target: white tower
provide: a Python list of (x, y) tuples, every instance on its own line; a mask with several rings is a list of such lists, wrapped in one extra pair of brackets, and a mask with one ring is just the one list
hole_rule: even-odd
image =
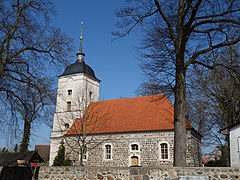
[(92, 68), (86, 64), (84, 59), (85, 55), (82, 51), (82, 33), (81, 31), (80, 42), (80, 48), (78, 53), (76, 54), (77, 58), (76, 62), (66, 67), (64, 73), (58, 77), (58, 91), (56, 103), (56, 108), (54, 116), (53, 127), (51, 135), (50, 153), (50, 157), (49, 164), (51, 166), (57, 153), (60, 144), (63, 139), (63, 135), (65, 134), (67, 130), (72, 124), (75, 119), (81, 117), (82, 113), (88, 104), (92, 101), (99, 101), (99, 86), (100, 80), (96, 78), (95, 74)]

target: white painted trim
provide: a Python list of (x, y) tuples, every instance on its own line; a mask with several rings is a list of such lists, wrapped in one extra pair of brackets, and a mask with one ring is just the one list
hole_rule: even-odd
[[(105, 161), (109, 161), (113, 160), (113, 147), (112, 143), (104, 143), (103, 146), (103, 160)], [(109, 159), (106, 158), (106, 145), (110, 145), (111, 147), (111, 158)]]
[[(86, 159), (81, 159), (86, 162), (87, 161), (89, 156), (88, 151), (87, 149), (86, 154)], [(78, 154), (79, 154), (79, 162), (80, 160), (80, 153), (81, 155), (80, 150)]]
[[(137, 142), (133, 142), (129, 144), (129, 153), (128, 162), (129, 160), (128, 164), (129, 168), (131, 165), (131, 161), (132, 163), (131, 158), (134, 156), (138, 157), (138, 166), (142, 165), (141, 164), (141, 149), (140, 151), (141, 147), (140, 144)], [(138, 145), (138, 150), (132, 150), (132, 147), (130, 147), (134, 144)]]
[[(133, 142), (129, 144), (129, 151), (132, 152), (140, 152), (140, 144), (137, 142)], [(131, 146), (135, 144), (138, 145), (138, 150), (132, 150), (132, 147)]]
[[(159, 160), (162, 161), (171, 161), (170, 156), (170, 146), (169, 142), (165, 141), (160, 141), (158, 145), (159, 151), (158, 152), (159, 156)], [(162, 159), (161, 156), (161, 144), (167, 144), (168, 158), (169, 159)]]

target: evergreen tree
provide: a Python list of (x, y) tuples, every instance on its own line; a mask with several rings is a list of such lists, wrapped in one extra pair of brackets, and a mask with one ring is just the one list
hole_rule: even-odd
[(70, 162), (72, 162), (68, 159), (65, 160), (65, 151), (64, 142), (62, 141), (60, 145), (58, 150), (57, 155), (54, 160), (53, 165), (54, 166), (70, 166)]
[(58, 149), (57, 154), (57, 155), (54, 160), (53, 165), (54, 166), (61, 166), (63, 163), (65, 156), (65, 149), (63, 141), (62, 141)]

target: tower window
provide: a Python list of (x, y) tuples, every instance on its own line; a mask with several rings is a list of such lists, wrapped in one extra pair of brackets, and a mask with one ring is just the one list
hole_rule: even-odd
[(67, 102), (67, 110), (68, 112), (71, 111), (71, 102)]
[(91, 92), (90, 90), (89, 95), (90, 101), (92, 98), (92, 90)]
[(70, 90), (72, 89), (68, 90), (68, 95), (72, 95), (72, 90)]

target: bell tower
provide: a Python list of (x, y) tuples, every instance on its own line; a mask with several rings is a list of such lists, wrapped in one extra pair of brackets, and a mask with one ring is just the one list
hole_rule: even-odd
[(90, 102), (99, 100), (99, 85), (101, 81), (96, 77), (94, 71), (90, 66), (85, 63), (85, 55), (83, 52), (83, 44), (82, 27), (81, 29), (80, 42), (80, 46), (79, 50), (76, 54), (77, 57), (75, 63), (68, 65), (62, 75), (58, 76), (58, 88), (56, 102), (56, 109), (54, 115), (53, 127), (52, 129), (51, 136), (50, 155), (49, 166), (53, 165), (54, 158), (57, 154), (58, 148), (59, 147), (64, 135), (75, 119), (81, 117), (84, 110)]

